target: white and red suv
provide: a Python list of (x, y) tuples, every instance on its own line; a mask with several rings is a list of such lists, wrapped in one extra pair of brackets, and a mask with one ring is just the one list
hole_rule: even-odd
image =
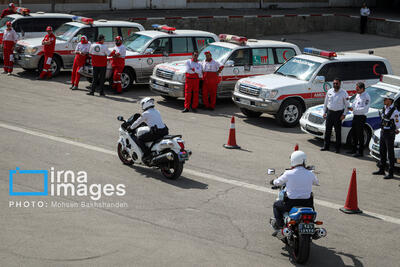
[(263, 113), (274, 114), (278, 122), (287, 127), (292, 127), (297, 125), (304, 111), (309, 107), (323, 103), (326, 93), (332, 86), (333, 79), (338, 78), (342, 80), (342, 88), (346, 90), (351, 95), (355, 93), (355, 86), (357, 82), (364, 82), (367, 87), (378, 82), (381, 75), (386, 74), (392, 74), (392, 69), (388, 60), (384, 58), (370, 54), (354, 53), (338, 53), (330, 51), (324, 51), (312, 48), (304, 48), (304, 54), (293, 57), (272, 74), (246, 78), (239, 80), (235, 86), (235, 90), (232, 98), (235, 104), (240, 107), (242, 113), (249, 117), (258, 117)]
[[(125, 67), (121, 76), (122, 88), (124, 90), (132, 87), (134, 83), (148, 83), (154, 67), (158, 64), (163, 63), (190, 58), (193, 51), (202, 49), (210, 43), (218, 41), (218, 37), (214, 34), (209, 32), (194, 30), (178, 30), (172, 27), (165, 25), (153, 24), (154, 30), (148, 31), (142, 31), (138, 32), (123, 41), (127, 51), (125, 61)], [(92, 78), (92, 66), (86, 65), (82, 74), (88, 78)], [(106, 77), (108, 80), (112, 80), (112, 69), (110, 61), (107, 68)]]
[[(85, 35), (92, 44), (97, 40), (98, 35), (103, 34), (105, 37), (105, 43), (108, 47), (112, 47), (115, 45), (114, 38), (119, 35), (126, 38), (138, 31), (144, 30), (143, 26), (137, 23), (122, 21), (114, 21), (100, 20), (94, 21), (94, 19), (75, 16), (72, 21), (64, 24), (55, 30), (54, 34), (56, 35), (56, 45), (51, 67), (53, 75), (57, 75), (62, 68), (67, 69), (72, 69), (75, 53), (74, 53), (76, 46), (80, 41), (80, 36)], [(42, 37), (19, 40), (15, 47), (15, 57), (16, 63), (25, 69), (36, 69), (41, 70), (43, 65), (43, 49), (42, 42), (44, 35)]]
[[(245, 77), (254, 76), (272, 73), (284, 62), (292, 57), (301, 53), (299, 48), (295, 45), (291, 43), (267, 40), (248, 39), (244, 37), (235, 36), (224, 34), (219, 34), (220, 42), (212, 43), (202, 50), (199, 56), (199, 62), (205, 59), (205, 51), (211, 52), (213, 59), (217, 61), (224, 67), (220, 75), (221, 82), (218, 85), (217, 98), (230, 98), (234, 87), (237, 80)], [(151, 90), (159, 94), (165, 98), (171, 98), (184, 97), (185, 75), (185, 61), (176, 61), (176, 62), (160, 64), (156, 66), (150, 79), (150, 86)]]

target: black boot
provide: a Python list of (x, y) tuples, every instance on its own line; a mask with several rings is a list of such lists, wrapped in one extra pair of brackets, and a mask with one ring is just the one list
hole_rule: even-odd
[(389, 169), (389, 171), (388, 175), (387, 175), (382, 178), (387, 179), (392, 179), (394, 177), (393, 174), (393, 170)]
[(379, 170), (372, 173), (374, 175), (385, 175), (385, 173), (384, 169), (380, 168)]

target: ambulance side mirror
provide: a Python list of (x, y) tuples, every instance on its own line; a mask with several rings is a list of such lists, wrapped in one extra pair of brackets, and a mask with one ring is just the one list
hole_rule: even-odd
[(325, 76), (316, 76), (315, 80), (313, 80), (317, 83), (324, 83), (325, 81)]
[(144, 54), (149, 55), (154, 53), (154, 50), (151, 48), (147, 48), (146, 50), (145, 48)]
[(233, 67), (234, 65), (234, 61), (232, 60), (228, 60), (225, 64), (226, 67)]
[(73, 43), (78, 43), (79, 42), (78, 37), (73, 37), (72, 40)]

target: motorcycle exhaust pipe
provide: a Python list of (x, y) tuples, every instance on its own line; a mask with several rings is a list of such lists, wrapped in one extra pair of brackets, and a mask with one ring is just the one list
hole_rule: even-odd
[(170, 161), (174, 159), (174, 157), (172, 152), (168, 152), (170, 153), (163, 154), (156, 157), (151, 160), (151, 165), (159, 165), (163, 163), (168, 163), (166, 162)]
[(288, 228), (283, 228), (282, 231), (282, 235), (285, 237), (290, 237), (293, 233), (293, 231)]
[(313, 234), (313, 239), (316, 240), (321, 238), (326, 237), (327, 233), (326, 229), (324, 228), (317, 228), (315, 231), (314, 236)]

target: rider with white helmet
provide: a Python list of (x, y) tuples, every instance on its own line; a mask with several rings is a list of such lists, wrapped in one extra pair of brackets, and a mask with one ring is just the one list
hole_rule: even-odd
[(160, 113), (157, 109), (154, 108), (155, 104), (154, 103), (154, 98), (146, 97), (141, 100), (140, 104), (143, 112), (139, 118), (130, 126), (131, 130), (135, 129), (143, 123), (146, 123), (147, 126), (150, 127), (150, 131), (138, 137), (138, 145), (142, 150), (144, 154), (144, 158), (148, 157), (150, 153), (150, 149), (144, 144), (147, 142), (153, 141), (163, 137), (163, 136), (168, 135), (168, 130), (167, 126), (163, 122)]
[(295, 151), (290, 155), (291, 168), (287, 170), (278, 178), (273, 181), (274, 186), (286, 185), (286, 195), (285, 199), (276, 201), (273, 206), (273, 210), (276, 221), (275, 230), (284, 227), (283, 216), (284, 213), (290, 211), (292, 207), (296, 206), (309, 207), (313, 207), (312, 188), (312, 184), (319, 185), (319, 182), (314, 173), (306, 168), (306, 154), (302, 151)]

